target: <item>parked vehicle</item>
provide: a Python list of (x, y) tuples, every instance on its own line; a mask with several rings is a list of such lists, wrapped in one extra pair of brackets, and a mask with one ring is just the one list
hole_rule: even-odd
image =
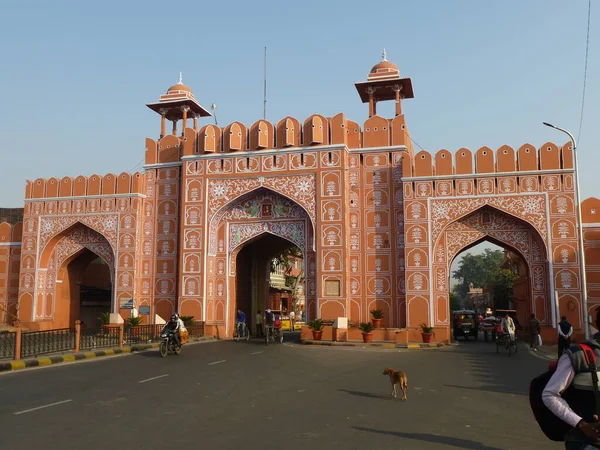
[(477, 313), (473, 310), (457, 310), (452, 313), (453, 325), (453, 333), (455, 339), (460, 336), (465, 338), (466, 341), (469, 337), (473, 337), (476, 341), (478, 337), (478, 330)]

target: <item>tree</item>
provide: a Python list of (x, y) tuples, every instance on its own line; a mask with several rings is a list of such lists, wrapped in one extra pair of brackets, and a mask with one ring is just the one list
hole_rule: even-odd
[(465, 253), (459, 262), (458, 269), (453, 272), (453, 276), (458, 282), (455, 288), (455, 293), (462, 299), (466, 298), (471, 282), (476, 287), (481, 288), (492, 285), (493, 278), (493, 274), (498, 271), (503, 260), (504, 256), (503, 251), (497, 250), (486, 249), (483, 253), (474, 255), (470, 253)]
[(520, 276), (512, 270), (508, 269), (499, 269), (492, 274), (491, 284), (495, 308), (500, 309), (509, 309), (513, 294), (514, 283)]
[(450, 308), (452, 311), (461, 309), (461, 302), (459, 297), (453, 292), (452, 291), (449, 295), (450, 304)]
[(292, 310), (297, 310), (298, 298), (298, 291), (300, 284), (304, 279), (304, 271), (302, 263), (300, 271), (297, 275), (293, 275), (294, 263), (297, 259), (303, 259), (303, 252), (295, 245), (284, 250), (272, 258), (271, 263), (270, 271), (274, 273), (278, 266), (283, 268), (285, 280), (285, 285), (291, 289), (292, 293)]

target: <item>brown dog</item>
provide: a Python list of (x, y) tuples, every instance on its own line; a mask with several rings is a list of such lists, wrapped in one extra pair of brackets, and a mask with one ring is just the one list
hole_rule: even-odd
[(383, 373), (383, 375), (389, 375), (392, 386), (392, 391), (391, 396), (397, 399), (397, 394), (396, 385), (398, 384), (402, 392), (402, 400), (405, 401), (407, 400), (407, 391), (408, 387), (407, 380), (407, 376), (405, 372), (397, 371), (391, 368), (386, 368)]

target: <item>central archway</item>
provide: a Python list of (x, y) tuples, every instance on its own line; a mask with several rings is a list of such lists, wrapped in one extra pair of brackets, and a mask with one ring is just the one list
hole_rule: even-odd
[(257, 239), (263, 239), (268, 235), (279, 238), (283, 241), (273, 241), (275, 246), (279, 242), (285, 242), (287, 246), (294, 245), (302, 252), (305, 271), (305, 310), (307, 317), (314, 317), (316, 312), (316, 274), (315, 253), (312, 248), (314, 233), (311, 219), (305, 208), (287, 197), (264, 186), (249, 193), (244, 193), (220, 209), (218, 222), (212, 227), (209, 248), (205, 256), (207, 269), (205, 299), (205, 315), (207, 324), (222, 327), (221, 335), (231, 336), (235, 315), (235, 297), (237, 289), (235, 277), (238, 254), (245, 246), (250, 245)]
[(293, 242), (285, 238), (266, 232), (264, 232), (243, 243), (232, 252), (229, 277), (230, 289), (229, 303), (231, 310), (231, 316), (235, 317), (235, 313), (239, 309), (245, 312), (250, 330), (255, 330), (256, 322), (256, 315), (258, 311), (264, 312), (267, 308), (280, 309), (281, 304), (273, 305), (272, 292), (274, 288), (271, 283), (274, 275), (271, 271), (271, 262), (275, 256), (292, 247), (297, 245)]

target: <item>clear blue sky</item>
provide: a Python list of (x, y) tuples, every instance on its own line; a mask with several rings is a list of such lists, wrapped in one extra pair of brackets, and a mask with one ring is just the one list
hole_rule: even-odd
[[(399, 65), (402, 76), (412, 77), (415, 97), (403, 104), (412, 138), (429, 151), (508, 144), (517, 147), (527, 141), (539, 146), (550, 139), (562, 145), (567, 137), (541, 125), (542, 121), (554, 122), (577, 133), (580, 114), (587, 17), (587, 0), (505, 0), (498, 2), (475, 0), (435, 0), (259, 2), (58, 1), (4, 0), (2, 7), (2, 52), (0, 126), (2, 173), (0, 180), (0, 207), (21, 207), (25, 180), (43, 177), (128, 171), (138, 166), (143, 157), (145, 136), (158, 137), (160, 118), (146, 107), (176, 81), (180, 71), (202, 105), (216, 104), (220, 126), (237, 119), (249, 125), (262, 116), (263, 46), (269, 51), (269, 99), (267, 117), (274, 122), (289, 114), (302, 120), (314, 112), (330, 116), (340, 112), (361, 123), (367, 118), (367, 107), (361, 103), (352, 83), (364, 80), (385, 46), (389, 59)], [(600, 63), (598, 59), (600, 3), (593, 2), (585, 118), (579, 147), (583, 196), (600, 196), (599, 156), (597, 144), (600, 140)], [(382, 111), (391, 115), (391, 105)]]

